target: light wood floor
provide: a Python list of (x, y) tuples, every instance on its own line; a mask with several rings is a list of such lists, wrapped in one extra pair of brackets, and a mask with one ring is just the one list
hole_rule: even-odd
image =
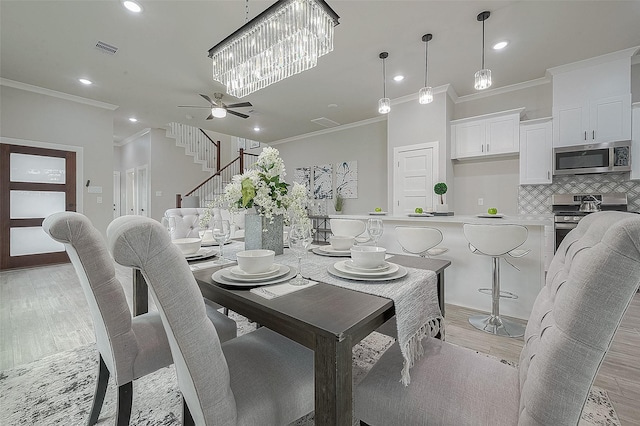
[[(63, 351), (69, 350), (94, 342), (92, 323), (85, 298), (73, 268), (70, 264), (0, 272), (0, 370), (9, 369)], [(607, 390), (623, 426), (640, 426), (640, 343), (640, 293), (634, 299), (626, 314), (594, 384)], [(523, 344), (522, 339), (512, 339), (493, 336), (479, 331), (469, 325), (467, 318), (476, 311), (452, 305), (446, 305), (446, 338), (449, 342), (517, 362)], [(116, 269), (131, 305), (131, 271), (117, 265)]]

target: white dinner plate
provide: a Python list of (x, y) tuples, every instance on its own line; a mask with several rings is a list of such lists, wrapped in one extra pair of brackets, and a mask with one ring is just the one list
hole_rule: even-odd
[(265, 281), (274, 280), (286, 275), (289, 272), (290, 268), (289, 266), (283, 265), (278, 264), (278, 269), (275, 274), (271, 276), (261, 277), (241, 277), (233, 274), (230, 270), (231, 268), (222, 269), (222, 277), (230, 281), (239, 282), (257, 283), (261, 283)]
[[(202, 241), (201, 246), (204, 247), (210, 247), (219, 246), (219, 244), (214, 240), (210, 241)], [(230, 240), (226, 242), (225, 241), (224, 245), (230, 244), (234, 241)]]
[(349, 257), (351, 256), (350, 251), (344, 252), (327, 252), (322, 250), (318, 247), (312, 249), (312, 252), (318, 255), (332, 257)]
[[(229, 268), (221, 269), (213, 273), (212, 280), (218, 283), (226, 286), (245, 287), (253, 287), (280, 283), (288, 280), (296, 276), (297, 272), (296, 268), (286, 266), (290, 270), (283, 275), (278, 277), (265, 279), (258, 279), (254, 281), (244, 280), (237, 280), (234, 278), (229, 278), (230, 273), (225, 272)], [(281, 267), (285, 267), (285, 265), (281, 265)]]
[(411, 213), (407, 215), (410, 217), (431, 217), (435, 216), (431, 213)]
[(480, 218), (502, 218), (506, 217), (502, 214), (491, 214), (486, 213), (482, 214), (478, 214), (477, 217)]
[(393, 280), (404, 277), (407, 273), (407, 269), (405, 267), (398, 265), (398, 270), (394, 273), (388, 275), (380, 276), (367, 277), (354, 275), (342, 272), (336, 269), (334, 265), (330, 265), (327, 269), (328, 273), (334, 276), (341, 278), (358, 281), (388, 281)]
[(369, 215), (385, 215), (388, 213), (386, 212), (377, 212), (373, 211), (375, 212), (369, 212)]
[(388, 270), (391, 266), (391, 263), (385, 261), (384, 264), (378, 266), (374, 268), (365, 268), (357, 266), (353, 260), (345, 260), (344, 265), (350, 270), (362, 272), (379, 272)]
[(273, 264), (269, 270), (265, 272), (257, 273), (249, 273), (243, 270), (238, 266), (234, 266), (229, 269), (230, 274), (237, 277), (242, 278), (265, 278), (275, 276), (280, 270), (280, 264)]
[(349, 254), (350, 256), (350, 249), (343, 250), (339, 250), (334, 248), (330, 245), (327, 245), (323, 246), (319, 246), (318, 249), (327, 253), (332, 254)]
[(217, 250), (213, 248), (201, 248), (195, 253), (184, 256), (188, 260), (200, 260), (208, 258), (218, 254), (218, 250)]
[(345, 263), (348, 261), (339, 261), (333, 265), (336, 270), (340, 272), (349, 276), (366, 277), (380, 277), (387, 276), (393, 274), (399, 270), (399, 265), (391, 263), (385, 262), (389, 264), (389, 268), (384, 270), (379, 271), (373, 270), (365, 272), (363, 271), (357, 271), (346, 266)]

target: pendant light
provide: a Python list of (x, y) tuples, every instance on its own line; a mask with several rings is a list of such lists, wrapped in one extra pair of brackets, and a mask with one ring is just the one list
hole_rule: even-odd
[(386, 74), (385, 61), (388, 56), (388, 52), (383, 52), (379, 54), (379, 58), (383, 60), (383, 98), (380, 99), (378, 103), (378, 112), (381, 114), (386, 114), (390, 112), (390, 99), (386, 97)]
[(490, 87), (492, 83), (491, 74), (491, 70), (485, 67), (484, 63), (485, 39), (485, 31), (484, 24), (485, 20), (489, 18), (491, 12), (487, 11), (484, 11), (477, 15), (477, 20), (482, 22), (483, 27), (482, 34), (482, 69), (475, 73), (475, 84), (474, 86), (476, 90), (482, 90), (486, 89)]
[(420, 89), (419, 93), (418, 98), (420, 104), (430, 104), (433, 100), (433, 93), (432, 88), (428, 84), (428, 43), (432, 38), (432, 34), (426, 34), (422, 36), (422, 41), (425, 42), (425, 80), (424, 87)]

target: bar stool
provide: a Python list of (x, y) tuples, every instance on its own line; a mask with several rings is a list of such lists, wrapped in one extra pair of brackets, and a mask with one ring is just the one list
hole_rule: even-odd
[(397, 240), (404, 252), (418, 255), (422, 257), (428, 257), (437, 256), (447, 252), (450, 249), (443, 247), (435, 247), (443, 241), (443, 234), (439, 229), (431, 227), (396, 226), (395, 231)]
[[(490, 315), (476, 315), (469, 318), (469, 323), (476, 328), (491, 334), (510, 337), (520, 337), (524, 335), (525, 326), (500, 317), (500, 297), (515, 299), (519, 298), (516, 294), (500, 290), (500, 259), (507, 255), (514, 257), (521, 257), (527, 254), (529, 250), (515, 250), (526, 241), (528, 234), (527, 228), (523, 226), (510, 224), (502, 225), (464, 224), (463, 231), (472, 253), (492, 257), (492, 289), (481, 288), (477, 291), (492, 295), (492, 307)], [(508, 261), (506, 262), (520, 270)]]

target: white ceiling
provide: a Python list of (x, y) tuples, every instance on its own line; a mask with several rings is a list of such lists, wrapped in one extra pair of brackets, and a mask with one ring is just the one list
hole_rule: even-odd
[[(0, 0), (0, 77), (115, 105), (114, 142), (121, 141), (147, 127), (157, 128), (176, 121), (222, 133), (270, 142), (324, 129), (310, 120), (325, 117), (344, 125), (377, 116), (377, 100), (382, 96), (382, 64), (377, 54), (387, 50), (387, 96), (393, 99), (417, 93), (424, 80), (424, 43), (420, 40), (424, 33), (433, 33), (429, 47), (429, 80), (433, 87), (450, 83), (459, 97), (473, 93), (473, 74), (480, 68), (482, 27), (475, 16), (484, 9), (492, 12), (486, 23), (486, 65), (493, 71), (494, 89), (543, 77), (549, 68), (640, 45), (640, 1), (427, 1), (359, 1), (327, 0), (340, 17), (340, 23), (335, 29), (334, 51), (319, 59), (317, 67), (244, 97), (255, 107), (237, 110), (243, 112), (253, 111), (246, 120), (233, 116), (224, 119), (204, 120), (208, 113), (206, 109), (177, 108), (178, 105), (207, 105), (198, 93), (224, 92), (224, 86), (213, 81), (208, 49), (245, 23), (245, 1), (140, 0), (145, 10), (137, 16), (124, 9), (118, 0), (51, 1)], [(249, 0), (250, 19), (273, 2)], [(99, 40), (120, 48), (112, 57), (93, 47)], [(502, 39), (511, 41), (504, 51), (492, 51), (489, 46)], [(82, 76), (96, 83), (88, 88), (76, 82)], [(390, 79), (400, 72), (407, 77), (399, 84)], [(140, 119), (136, 124), (127, 121), (132, 115)], [(257, 134), (252, 130), (255, 125), (263, 129)], [(225, 96), (227, 104), (238, 100)]]

